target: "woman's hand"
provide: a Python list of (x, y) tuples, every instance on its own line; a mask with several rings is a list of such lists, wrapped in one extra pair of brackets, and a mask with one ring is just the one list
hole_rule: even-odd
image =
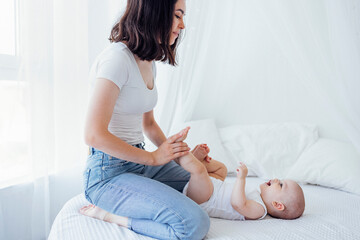
[(187, 137), (187, 135), (190, 129), (189, 125), (188, 127), (185, 128), (179, 132), (181, 135), (178, 139), (175, 140), (175, 142), (180, 142), (184, 141)]
[(189, 130), (189, 128), (185, 128), (178, 133), (170, 137), (164, 142), (162, 143), (156, 151), (152, 152), (151, 151), (152, 159), (152, 165), (156, 166), (157, 165), (163, 165), (175, 159), (185, 155), (189, 153), (190, 148), (188, 147), (186, 143), (182, 142), (186, 137), (187, 134)]

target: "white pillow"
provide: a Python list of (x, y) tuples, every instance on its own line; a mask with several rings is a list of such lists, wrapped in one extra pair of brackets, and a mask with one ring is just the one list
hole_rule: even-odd
[(360, 155), (351, 144), (334, 140), (324, 138), (320, 138), (318, 141), (301, 155), (296, 163), (288, 173), (287, 177), (296, 181), (304, 183), (318, 184), (323, 186), (335, 188), (354, 193), (360, 194)]
[(255, 175), (266, 179), (275, 178), (283, 178), (300, 155), (302, 151), (313, 144), (318, 138), (318, 131), (316, 126), (296, 123), (281, 123), (277, 124), (236, 125), (218, 129), (224, 147), (231, 155), (230, 159), (237, 164), (240, 161), (244, 162), (247, 166), (249, 170), (249, 175)]
[(210, 149), (209, 156), (218, 161), (224, 163), (228, 170), (228, 173), (235, 173), (237, 165), (234, 165), (232, 161), (229, 161), (228, 157), (221, 143), (217, 128), (215, 123), (213, 119), (204, 119), (206, 120), (201, 120), (186, 122), (175, 127), (170, 136), (178, 132), (187, 126), (191, 127), (186, 140), (185, 141), (192, 150), (196, 145), (206, 143)]

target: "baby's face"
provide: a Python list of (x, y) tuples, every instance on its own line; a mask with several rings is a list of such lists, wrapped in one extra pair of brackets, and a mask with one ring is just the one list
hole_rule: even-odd
[(273, 179), (260, 185), (261, 195), (261, 196), (266, 203), (270, 203), (273, 201), (283, 201), (289, 198), (291, 194), (291, 192), (295, 190), (297, 188), (298, 184), (295, 182), (291, 180), (285, 180)]

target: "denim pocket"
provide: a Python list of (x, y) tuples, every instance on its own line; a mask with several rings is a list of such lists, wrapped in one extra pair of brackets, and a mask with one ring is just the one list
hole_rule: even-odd
[(132, 163), (131, 162), (118, 158), (112, 156), (107, 154), (104, 154), (102, 163), (103, 169), (104, 170), (120, 167), (121, 167), (130, 163)]
[(102, 180), (105, 180), (113, 177), (125, 172), (132, 166), (132, 162), (113, 157), (109, 155), (106, 155), (104, 158), (102, 169)]
[(105, 169), (117, 167), (126, 165), (130, 163), (129, 161), (124, 160), (110, 156), (108, 158), (108, 163), (106, 167), (105, 165)]

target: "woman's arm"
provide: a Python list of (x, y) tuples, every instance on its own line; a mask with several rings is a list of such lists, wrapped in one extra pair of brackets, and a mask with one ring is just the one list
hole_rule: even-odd
[(150, 111), (143, 114), (143, 129), (146, 136), (150, 139), (152, 143), (158, 147), (166, 140), (166, 138), (163, 132), (159, 126), (158, 125), (154, 118), (153, 111), (153, 110)]
[(231, 200), (231, 204), (234, 209), (241, 214), (247, 219), (257, 219), (263, 216), (265, 210), (264, 209), (262, 205), (257, 202), (256, 201), (247, 199), (245, 193), (245, 187), (246, 179), (245, 181), (248, 171), (246, 165), (242, 163), (241, 162), (238, 171), (237, 180), (236, 180), (232, 193)]
[(115, 157), (129, 161), (146, 165), (162, 165), (189, 152), (180, 147), (185, 143), (175, 143), (176, 139), (181, 138), (182, 133), (177, 134), (167, 139), (163, 143), (155, 152), (148, 152), (130, 145), (125, 142), (108, 131), (108, 125), (110, 121), (116, 101), (121, 90), (110, 80), (98, 78), (96, 82), (95, 90), (90, 103), (86, 120), (85, 133), (85, 140), (86, 144), (109, 154)]

